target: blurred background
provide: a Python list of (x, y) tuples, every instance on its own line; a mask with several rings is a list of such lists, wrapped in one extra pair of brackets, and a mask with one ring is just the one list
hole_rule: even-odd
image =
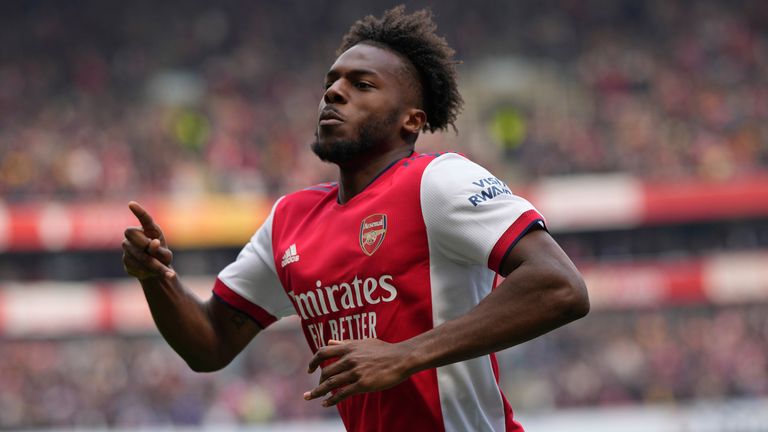
[[(230, 367), (213, 374), (194, 374), (157, 335), (138, 284), (123, 273), (119, 247), (124, 227), (135, 224), (125, 204), (138, 199), (156, 216), (175, 252), (175, 266), (188, 284), (207, 298), (216, 273), (236, 256), (279, 195), (335, 177), (335, 169), (319, 162), (309, 150), (324, 76), (342, 36), (354, 20), (396, 5), (389, 1), (166, 1), (29, 0), (0, 2), (0, 430), (87, 430), (91, 429), (340, 430), (336, 412), (302, 400), (302, 392), (313, 387), (319, 377), (304, 373), (310, 352), (295, 320), (282, 320), (260, 335)], [(530, 430), (768, 431), (768, 2), (761, 0), (708, 1), (678, 0), (448, 1), (431, 3), (440, 32), (457, 51), (460, 86), (467, 105), (454, 133), (421, 136), (417, 150), (458, 150), (485, 166), (543, 211), (554, 236), (582, 270), (591, 293), (592, 313), (585, 319), (500, 354), (502, 385), (518, 416)], [(413, 1), (408, 10), (431, 4)]]

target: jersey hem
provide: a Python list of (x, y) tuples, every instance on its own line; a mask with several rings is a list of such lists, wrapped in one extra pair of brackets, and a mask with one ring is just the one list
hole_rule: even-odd
[(263, 329), (277, 321), (277, 318), (262, 308), (246, 299), (231, 289), (218, 278), (214, 284), (213, 295), (229, 306), (247, 315)]
[(531, 228), (536, 223), (544, 224), (544, 218), (535, 210), (528, 210), (518, 217), (502, 235), (493, 247), (488, 259), (488, 268), (498, 273), (501, 272), (501, 264), (511, 250), (516, 244)]

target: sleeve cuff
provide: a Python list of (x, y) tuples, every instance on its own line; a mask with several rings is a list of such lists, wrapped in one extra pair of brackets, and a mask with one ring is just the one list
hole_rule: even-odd
[(246, 299), (228, 287), (219, 279), (217, 279), (213, 289), (213, 294), (220, 300), (231, 307), (246, 314), (253, 320), (263, 329), (277, 321), (277, 318), (262, 308)]
[(544, 227), (545, 220), (537, 211), (532, 209), (525, 212), (513, 223), (509, 227), (501, 236), (493, 248), (488, 259), (488, 267), (499, 274), (501, 264), (512, 248), (531, 228), (535, 224), (539, 223)]

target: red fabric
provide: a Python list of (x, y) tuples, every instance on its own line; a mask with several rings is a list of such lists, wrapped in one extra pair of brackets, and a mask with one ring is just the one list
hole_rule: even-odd
[(249, 315), (261, 328), (266, 328), (278, 319), (257, 305), (250, 302), (228, 287), (219, 279), (217, 279), (214, 286), (213, 291), (220, 299), (234, 308)]
[[(344, 204), (338, 204), (338, 186), (314, 187), (286, 196), (275, 208), (272, 225), (272, 249), (275, 269), (282, 286), (301, 319), (302, 330), (313, 353), (327, 345), (329, 340), (373, 338), (395, 343), (418, 335), (433, 329), (433, 314), (429, 244), (421, 204), (421, 183), (424, 170), (437, 155), (414, 155), (392, 165), (361, 192)], [(383, 391), (356, 395), (340, 403), (337, 408), (348, 431), (444, 431), (446, 427), (435, 368), (415, 374), (393, 388)], [(496, 245), (499, 263), (510, 245), (536, 221), (543, 219), (537, 212), (526, 212)], [(508, 430), (519, 431), (508, 404), (504, 402), (505, 422)], [(282, 259), (288, 249), (299, 259), (283, 263)]]
[[(416, 155), (394, 163), (360, 193), (344, 204), (337, 203), (338, 187), (312, 188), (289, 195), (276, 207), (273, 222), (273, 250), (278, 277), (302, 320), (302, 328), (312, 352), (327, 344), (329, 339), (357, 339), (373, 337), (389, 342), (398, 342), (433, 329), (430, 281), (430, 264), (426, 230), (420, 206), (420, 180), (424, 169), (434, 157)], [(385, 391), (356, 395), (340, 403), (337, 408), (348, 431), (444, 431), (444, 427), (435, 369), (415, 374), (401, 384)], [(300, 261), (281, 266), (282, 254), (294, 244)], [(365, 234), (386, 227), (386, 233), (373, 233), (372, 246), (364, 249)], [(386, 215), (386, 224), (378, 224), (382, 220), (381, 214)], [(364, 221), (378, 223), (364, 227)]]
[(521, 215), (502, 235), (490, 253), (488, 261), (488, 268), (500, 273), (500, 267), (503, 259), (508, 250), (527, 232), (534, 223), (543, 222), (544, 218), (535, 210), (529, 210)]
[[(500, 387), (499, 392), (503, 402), (505, 414), (505, 428), (506, 432), (524, 432), (522, 425), (514, 419), (512, 408), (503, 392), (502, 392)], [(499, 371), (498, 364), (495, 353), (491, 353), (490, 358), (494, 375), (498, 386), (499, 381)]]

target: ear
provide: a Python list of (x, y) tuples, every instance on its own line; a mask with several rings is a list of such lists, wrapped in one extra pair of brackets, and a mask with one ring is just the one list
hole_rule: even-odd
[(406, 111), (405, 116), (405, 120), (403, 124), (405, 131), (411, 134), (416, 134), (420, 133), (425, 124), (427, 120), (426, 114), (423, 110), (416, 108), (411, 108)]

